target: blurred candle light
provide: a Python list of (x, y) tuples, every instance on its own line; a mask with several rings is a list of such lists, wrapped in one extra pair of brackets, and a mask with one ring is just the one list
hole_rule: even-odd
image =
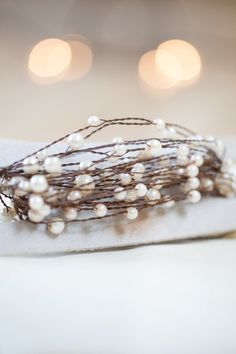
[(71, 61), (71, 50), (70, 45), (66, 42), (60, 39), (53, 38), (49, 38), (42, 41), (35, 45), (32, 50), (29, 56), (28, 61), (28, 67), (31, 72), (37, 77), (42, 78), (54, 78), (61, 75), (64, 71), (68, 68)]
[(200, 73), (201, 69), (201, 59), (199, 54), (197, 50), (189, 43), (185, 41), (176, 39), (164, 42), (158, 47), (155, 56), (155, 60), (157, 65), (164, 75), (168, 76), (168, 77), (177, 81), (185, 81), (193, 79)]
[(73, 35), (75, 36), (70, 36), (66, 41), (69, 45), (70, 46), (72, 55), (69, 68), (64, 79), (67, 80), (74, 80), (79, 79), (86, 75), (89, 71), (91, 69), (92, 63), (92, 51), (89, 44), (88, 39), (87, 41), (84, 37), (77, 35)]
[(156, 54), (156, 50), (151, 50), (143, 55), (140, 59), (138, 67), (138, 71), (140, 76), (145, 83), (152, 87), (156, 89), (168, 89), (172, 87), (176, 84), (176, 80), (170, 77), (165, 75), (156, 64), (155, 59)]

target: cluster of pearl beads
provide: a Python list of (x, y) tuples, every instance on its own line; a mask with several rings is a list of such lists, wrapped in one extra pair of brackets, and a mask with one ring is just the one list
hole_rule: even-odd
[(43, 169), (44, 169), (46, 173), (53, 174), (61, 174), (62, 172), (62, 167), (61, 162), (59, 158), (55, 156), (47, 156), (47, 149), (40, 151), (36, 156), (32, 156), (27, 158), (23, 161), (23, 168), (25, 173), (28, 174), (34, 174), (39, 172)]
[[(69, 202), (70, 206), (64, 208), (62, 217), (51, 217), (51, 208), (44, 200), (44, 191), (48, 194), (50, 189), (48, 177), (61, 175), (63, 171), (61, 160), (58, 156), (49, 156), (47, 149), (43, 149), (36, 154), (25, 159), (23, 165), (24, 173), (33, 177), (13, 177), (11, 183), (15, 188), (15, 196), (22, 197), (28, 195), (28, 201), (29, 207), (28, 216), (31, 221), (36, 222), (42, 221), (50, 215), (48, 230), (54, 234), (59, 234), (64, 230), (66, 221), (78, 220), (79, 202), (81, 198), (91, 195), (96, 187), (94, 173), (88, 174), (95, 169), (95, 162), (87, 160), (80, 162), (78, 168), (82, 173), (74, 178), (74, 189), (69, 191), (66, 197)], [(227, 178), (228, 175), (236, 175), (236, 165), (230, 161), (224, 161), (221, 171), (224, 176), (217, 177), (214, 181), (207, 177), (199, 177), (199, 169), (204, 163), (203, 154), (193, 152), (188, 144), (184, 143), (176, 147), (176, 164), (179, 169), (177, 173), (187, 179), (180, 186), (180, 190), (187, 195), (188, 201), (196, 204), (201, 198), (201, 191), (210, 192), (216, 187), (222, 195), (227, 196), (235, 195), (236, 189), (236, 179)], [(160, 139), (150, 139), (138, 156), (143, 161), (137, 162), (128, 170), (118, 174), (118, 185), (114, 190), (114, 199), (118, 202), (127, 202), (126, 217), (131, 220), (138, 218), (138, 208), (134, 206), (128, 206), (139, 198), (143, 198), (150, 205), (156, 204), (162, 197), (160, 190), (162, 186), (161, 183), (145, 184), (144, 176), (146, 171), (144, 160), (161, 156), (163, 147)], [(129, 151), (128, 143), (119, 136), (112, 140), (113, 146), (109, 154), (108, 162), (115, 162), (122, 158), (124, 162), (129, 160), (125, 156)], [(174, 141), (178, 133), (178, 126), (167, 124), (160, 118), (153, 119), (153, 124), (162, 137)], [(85, 141), (79, 131), (66, 136), (66, 140), (70, 150), (78, 150), (83, 149)], [(211, 137), (203, 138), (199, 136), (193, 136), (189, 138), (197, 140), (209, 145), (220, 157), (225, 149), (222, 142)], [(93, 209), (94, 215), (99, 218), (107, 216), (109, 207), (103, 202), (95, 204)], [(90, 116), (88, 120), (88, 125), (95, 128), (103, 125), (105, 121), (96, 116)], [(163, 205), (168, 208), (175, 204), (174, 200), (164, 201), (169, 198), (163, 195)], [(170, 164), (170, 160), (163, 162), (163, 166)]]

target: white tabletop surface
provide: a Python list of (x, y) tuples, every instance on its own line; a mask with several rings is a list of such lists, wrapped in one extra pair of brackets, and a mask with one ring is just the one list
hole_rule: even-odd
[(236, 353), (236, 283), (235, 279), (236, 267), (236, 238), (205, 241), (194, 241), (187, 243), (149, 246), (113, 251), (46, 257), (0, 257), (0, 354), (42, 354), (46, 353), (69, 354), (73, 353), (110, 354), (124, 353), (147, 354), (163, 354)]

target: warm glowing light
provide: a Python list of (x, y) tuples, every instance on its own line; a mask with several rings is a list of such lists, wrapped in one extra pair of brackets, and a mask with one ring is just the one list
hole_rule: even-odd
[(156, 63), (162, 72), (167, 76), (175, 80), (179, 80), (183, 81), (190, 80), (196, 77), (200, 73), (201, 67), (201, 61), (200, 56), (197, 50), (189, 43), (185, 41), (181, 40), (170, 40), (161, 44), (158, 48), (156, 52), (155, 59)]
[(150, 86), (157, 89), (166, 89), (170, 88), (175, 85), (176, 81), (171, 78), (166, 76), (159, 68), (156, 64), (155, 60), (156, 50), (152, 50), (144, 54), (140, 59), (138, 68), (139, 74), (142, 79), (146, 83)]
[(31, 72), (38, 77), (43, 78), (52, 78), (62, 74), (68, 67), (70, 63), (71, 59), (71, 49), (69, 44), (62, 40), (54, 38), (50, 38), (42, 41), (35, 45), (31, 52), (29, 56), (28, 62), (28, 66)]
[(79, 36), (75, 36), (71, 39), (68, 39), (67, 42), (69, 45), (71, 49), (72, 56), (69, 68), (65, 78), (67, 80), (73, 80), (78, 79), (82, 77), (88, 73), (92, 65), (92, 52), (88, 42), (86, 39)]

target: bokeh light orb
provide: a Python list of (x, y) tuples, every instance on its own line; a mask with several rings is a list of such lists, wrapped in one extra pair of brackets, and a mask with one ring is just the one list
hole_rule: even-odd
[(65, 80), (74, 80), (79, 79), (85, 76), (90, 70), (92, 66), (93, 56), (89, 41), (85, 38), (81, 36), (77, 35), (75, 35), (70, 38), (66, 39), (66, 41), (69, 45), (71, 49), (71, 53), (72, 55), (69, 69), (68, 70), (65, 77)]
[(31, 72), (36, 76), (40, 78), (52, 78), (60, 75), (67, 69), (70, 64), (72, 53), (71, 55), (71, 50), (70, 45), (66, 42), (60, 39), (54, 38), (50, 38), (42, 41), (35, 45), (32, 50), (29, 56), (28, 61), (28, 67)]
[(174, 39), (162, 43), (157, 49), (155, 56), (155, 61), (160, 70), (167, 76), (172, 79), (179, 81), (185, 81), (190, 80), (196, 77), (200, 73), (201, 69), (201, 59), (199, 54), (197, 50), (191, 44), (187, 42), (182, 40)]
[(172, 79), (172, 78), (165, 75), (159, 68), (156, 64), (155, 60), (156, 50), (152, 50), (148, 52), (147, 52), (141, 57), (139, 62), (138, 69), (139, 75), (145, 83), (153, 88), (158, 89), (168, 89), (172, 87), (176, 84), (176, 80)]

